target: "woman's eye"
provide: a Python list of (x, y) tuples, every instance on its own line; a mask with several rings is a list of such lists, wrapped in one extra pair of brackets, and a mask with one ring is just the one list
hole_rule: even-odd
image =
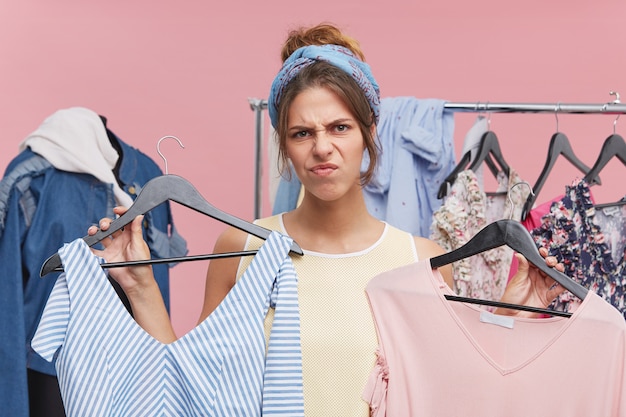
[(306, 131), (300, 131), (295, 133), (294, 137), (299, 138), (303, 138), (307, 136), (308, 134), (308, 132)]
[(348, 130), (348, 126), (346, 125), (339, 125), (335, 127), (338, 132), (344, 132)]

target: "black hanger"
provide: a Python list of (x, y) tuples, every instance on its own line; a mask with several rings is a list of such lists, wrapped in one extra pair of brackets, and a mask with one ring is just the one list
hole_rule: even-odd
[[(430, 259), (431, 267), (437, 268), (500, 246), (506, 245), (526, 257), (527, 260), (556, 281), (578, 298), (582, 300), (586, 297), (588, 290), (561, 272), (546, 265), (545, 261), (538, 251), (536, 245), (529, 232), (517, 220), (503, 219), (489, 224), (481, 230), (464, 245), (445, 254)], [(569, 313), (565, 313), (525, 306), (520, 306), (494, 301), (452, 296), (446, 296), (447, 299), (477, 304), (485, 304), (499, 307), (538, 312), (553, 315), (569, 316)]]
[[(533, 188), (535, 194), (529, 194), (523, 207), (521, 219), (526, 219), (536, 200), (538, 194), (545, 182), (558, 157), (561, 155), (584, 174), (588, 174), (591, 169), (576, 156), (566, 135), (557, 131), (550, 139), (547, 158), (543, 168)], [(601, 184), (601, 181), (597, 174), (592, 177), (594, 184)]]
[[(258, 254), (258, 250), (248, 250), (246, 251), (219, 253), (187, 256), (166, 258), (130, 261), (107, 263), (101, 263), (100, 268), (110, 268), (130, 266), (147, 265), (167, 263), (174, 263), (212, 259), (219, 259), (223, 258), (247, 256)], [(61, 265), (48, 272), (61, 272), (65, 270)]]
[[(616, 134), (616, 125), (620, 115), (618, 115), (614, 122), (613, 134), (606, 138), (599, 155), (596, 161), (588, 174), (584, 177), (584, 181), (591, 185), (589, 180), (599, 173), (613, 157), (617, 157), (622, 163), (626, 165), (626, 144), (622, 136)], [(626, 195), (618, 201), (613, 203), (595, 204), (594, 208), (604, 208), (612, 206), (620, 206), (626, 204)], [(611, 92), (612, 95), (616, 95), (618, 99), (614, 102), (619, 102), (619, 93)]]
[(475, 171), (481, 163), (490, 155), (492, 155), (501, 168), (508, 177), (510, 170), (509, 166), (506, 162), (502, 154), (496, 134), (492, 131), (487, 131), (482, 137), (478, 153), (468, 168)]
[(626, 195), (616, 202), (613, 202), (597, 204), (594, 205), (594, 208), (598, 209), (602, 209), (610, 207), (616, 207), (621, 206), (626, 204)]
[[(510, 172), (510, 168), (503, 157), (496, 134), (492, 131), (487, 131), (482, 135), (479, 148), (475, 158), (471, 161), (471, 152), (466, 152), (452, 172), (446, 178), (441, 185), (438, 191), (438, 198), (441, 199), (447, 195), (449, 185), (453, 184), (460, 172), (467, 169), (476, 170), (484, 161), (487, 165), (495, 177), (501, 169), (508, 177)], [(500, 169), (497, 168), (493, 160), (500, 166)]]
[(587, 183), (591, 185), (591, 179), (595, 178), (599, 173), (613, 157), (617, 157), (622, 163), (626, 165), (626, 143), (620, 134), (613, 133), (604, 142), (598, 158), (591, 169), (584, 178)]
[[(100, 230), (94, 235), (89, 235), (82, 237), (88, 246), (92, 246), (127, 225), (138, 215), (144, 214), (159, 205), (169, 200), (173, 201), (244, 231), (265, 240), (271, 234), (270, 230), (243, 220), (220, 210), (208, 203), (190, 182), (180, 176), (169, 174), (153, 178), (147, 182), (133, 203), (123, 215), (113, 221), (107, 231)], [(42, 266), (40, 273), (41, 277), (61, 266), (60, 255), (56, 253), (47, 259)], [(289, 251), (301, 255), (303, 251), (294, 241)]]

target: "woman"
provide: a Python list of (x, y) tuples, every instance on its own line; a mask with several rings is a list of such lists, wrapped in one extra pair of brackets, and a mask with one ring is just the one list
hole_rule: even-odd
[[(368, 404), (360, 397), (375, 360), (377, 337), (364, 290), (368, 281), (379, 273), (443, 253), (437, 244), (427, 239), (410, 235), (374, 218), (366, 209), (362, 188), (371, 179), (379, 153), (375, 140), (379, 109), (379, 88), (356, 41), (330, 24), (291, 32), (282, 50), (283, 66), (273, 83), (268, 104), (270, 117), (278, 137), (283, 168), (289, 160), (305, 191), (301, 203), (294, 211), (256, 221), (260, 225), (289, 235), (305, 250), (305, 256), (292, 258), (298, 277), (305, 410), (308, 415), (368, 416)], [(119, 268), (110, 272), (127, 293), (138, 323), (158, 340), (167, 343), (176, 339), (149, 267)], [(563, 289), (533, 268), (520, 256), (520, 268), (503, 297), (507, 302), (544, 307)], [(207, 272), (205, 298), (201, 321), (210, 315), (243, 273), (251, 258), (212, 260)], [(137, 218), (124, 232), (118, 232), (100, 255), (111, 262), (130, 259), (146, 259), (148, 251), (141, 237), (141, 219)], [(215, 252), (228, 252), (259, 248), (261, 241), (233, 228), (224, 232), (216, 241)], [(364, 150), (369, 153), (370, 165), (365, 174), (359, 171)], [(452, 286), (451, 268), (447, 266), (440, 271), (448, 285)], [(106, 229), (111, 220), (103, 218), (100, 227)], [(556, 260), (550, 257), (545, 260), (550, 267), (556, 265)], [(271, 326), (272, 314), (270, 310), (265, 326)], [(528, 314), (520, 312), (506, 311), (502, 314)], [(117, 215), (126, 210), (118, 207)]]

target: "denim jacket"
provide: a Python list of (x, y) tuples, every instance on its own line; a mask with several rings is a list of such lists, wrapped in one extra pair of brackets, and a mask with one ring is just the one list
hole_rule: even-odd
[[(55, 272), (40, 278), (40, 269), (44, 261), (65, 243), (85, 235), (89, 226), (98, 223), (99, 219), (113, 216), (112, 208), (116, 205), (112, 185), (101, 182), (91, 175), (59, 171), (47, 161), (27, 148), (16, 156), (9, 164), (0, 185), (0, 403), (7, 415), (28, 417), (27, 368), (55, 376), (54, 364), (46, 361), (31, 349), (30, 344), (49, 294), (59, 274)], [(169, 201), (146, 213), (144, 220), (144, 234), (153, 258), (184, 256), (187, 252), (186, 241), (175, 231)], [(163, 174), (154, 161), (140, 151), (126, 144), (114, 135), (122, 151), (118, 177), (121, 185), (134, 199), (146, 181)], [(154, 264), (153, 271), (169, 311), (169, 264)]]

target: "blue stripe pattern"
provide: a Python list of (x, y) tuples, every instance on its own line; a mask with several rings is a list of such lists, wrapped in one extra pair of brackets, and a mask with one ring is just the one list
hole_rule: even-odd
[[(66, 272), (58, 278), (32, 343), (33, 348), (48, 361), (54, 359), (67, 416), (229, 416), (303, 416), (302, 371), (296, 275), (289, 254), (291, 239), (273, 231), (261, 248), (242, 277), (210, 316), (188, 333), (171, 344), (162, 344), (143, 330), (128, 313), (110, 285), (97, 259), (81, 239), (65, 245), (59, 252)], [(271, 303), (276, 308), (266, 356), (263, 322)]]

